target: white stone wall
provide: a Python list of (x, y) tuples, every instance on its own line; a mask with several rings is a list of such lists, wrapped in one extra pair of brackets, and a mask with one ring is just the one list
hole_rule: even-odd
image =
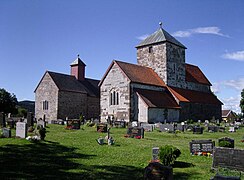
[[(117, 65), (118, 64), (114, 64), (104, 80), (100, 88), (100, 105), (101, 111), (100, 109), (101, 115), (101, 121), (104, 122), (106, 121), (106, 116), (111, 115), (113, 115), (116, 119), (120, 120), (123, 119), (128, 122), (130, 118), (130, 92), (129, 79), (125, 76)], [(119, 104), (117, 105), (110, 105), (109, 101), (110, 99), (110, 92), (114, 90), (119, 93)]]
[(148, 122), (148, 107), (143, 100), (139, 97), (138, 98), (138, 121), (141, 122)]
[[(43, 115), (45, 115), (46, 120), (52, 120), (57, 119), (57, 114), (58, 90), (57, 86), (55, 84), (48, 73), (46, 73), (35, 92), (35, 116), (37, 119), (42, 118), (43, 118)], [(43, 101), (46, 101), (44, 100), (48, 101), (48, 110), (43, 110)]]

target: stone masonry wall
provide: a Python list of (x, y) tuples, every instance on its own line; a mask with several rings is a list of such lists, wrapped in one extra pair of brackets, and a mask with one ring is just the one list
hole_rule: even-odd
[[(185, 80), (185, 49), (170, 43), (166, 42), (164, 43), (158, 44), (150, 46), (139, 47), (137, 50), (137, 60), (138, 64), (143, 66), (150, 67), (156, 72), (167, 85), (177, 87), (184, 88), (186, 87)], [(149, 48), (152, 47), (152, 51), (153, 52), (149, 53)]]
[[(35, 92), (35, 116), (37, 119), (42, 118), (43, 118), (43, 115), (45, 115), (46, 120), (50, 120), (57, 119), (57, 105), (58, 89), (48, 73), (46, 73)], [(48, 101), (48, 110), (43, 110), (43, 101)]]
[(89, 97), (88, 95), (88, 102), (87, 100), (88, 108), (87, 117), (88, 119), (92, 118), (96, 118), (99, 119), (100, 111), (100, 99), (96, 97)]
[(192, 103), (187, 103), (181, 102), (180, 105), (182, 107), (180, 111), (180, 120), (183, 121), (187, 120), (188, 119), (192, 119), (196, 121), (197, 120), (209, 120), (215, 117), (215, 119), (221, 119), (221, 105), (204, 104)]
[[(100, 88), (100, 105), (101, 109), (100, 111), (101, 117), (101, 121), (104, 122), (106, 121), (106, 116), (110, 115), (114, 115), (115, 119), (129, 121), (130, 111), (130, 86), (128, 78), (122, 73), (119, 67), (115, 64), (114, 64), (104, 80)], [(113, 92), (111, 91), (115, 91), (119, 93), (119, 104), (117, 105), (110, 105), (110, 92)]]
[(191, 82), (186, 82), (186, 88), (192, 90), (204, 92), (210, 92), (210, 86), (202, 84), (195, 83)]
[(58, 97), (58, 114), (57, 118), (60, 119), (64, 119), (67, 117), (70, 119), (75, 118), (73, 119), (78, 119), (81, 113), (85, 116), (87, 116), (87, 94), (83, 93), (72, 92), (64, 91), (60, 91)]

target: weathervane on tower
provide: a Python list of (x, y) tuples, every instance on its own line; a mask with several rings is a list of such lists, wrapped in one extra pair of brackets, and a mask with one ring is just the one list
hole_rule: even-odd
[(162, 30), (162, 22), (159, 22), (160, 27)]

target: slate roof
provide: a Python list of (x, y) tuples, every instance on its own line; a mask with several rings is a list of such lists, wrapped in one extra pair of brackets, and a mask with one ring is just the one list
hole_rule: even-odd
[(169, 91), (181, 102), (188, 102), (197, 103), (208, 104), (212, 104), (219, 105), (223, 103), (212, 93), (209, 93), (197, 91), (192, 90), (184, 89), (173, 87), (168, 87)]
[(115, 60), (114, 60), (101, 80), (99, 85), (101, 84), (108, 73), (114, 64), (117, 64), (122, 71), (131, 82), (143, 84), (158, 86), (166, 86), (164, 82), (160, 78), (157, 74), (157, 73), (152, 70), (151, 68), (133, 64), (128, 63)]
[[(99, 80), (89, 79), (87, 78), (86, 77), (84, 81), (80, 81), (75, 78), (75, 76), (68, 75), (54, 72), (48, 71), (44, 74), (43, 78), (47, 72), (51, 77), (54, 82), (60, 91), (68, 91), (73, 92), (86, 93), (90, 96), (100, 97), (99, 96), (100, 92), (99, 92), (100, 90), (98, 86)], [(40, 83), (42, 81), (41, 79)], [(38, 84), (37, 88), (39, 86)]]
[(149, 45), (156, 44), (162, 42), (169, 42), (186, 49), (186, 47), (172, 36), (166, 31), (162, 28), (159, 28), (157, 31), (150, 35), (145, 39), (139, 43), (136, 47), (137, 48)]
[(186, 74), (186, 81), (191, 82), (198, 83), (211, 86), (212, 85), (203, 73), (198, 66), (196, 66), (189, 64), (185, 64)]
[(179, 109), (180, 107), (175, 100), (171, 94), (167, 90), (167, 89), (164, 91), (157, 91), (141, 89), (137, 89), (135, 90), (138, 94), (143, 100), (147, 105), (150, 108), (175, 108)]
[(77, 65), (81, 65), (86, 66), (86, 65), (78, 56), (77, 59), (76, 59), (69, 65), (72, 66)]

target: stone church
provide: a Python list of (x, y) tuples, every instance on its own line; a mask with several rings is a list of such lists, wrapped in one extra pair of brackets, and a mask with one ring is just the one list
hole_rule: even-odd
[(46, 71), (40, 81), (35, 90), (35, 116), (37, 119), (45, 117), (46, 120), (53, 120), (70, 118), (78, 119), (81, 114), (87, 119), (94, 118), (99, 118), (100, 112), (99, 104), (100, 100), (99, 96), (100, 96), (99, 88), (98, 86), (99, 80), (90, 79), (85, 77), (85, 65), (83, 61), (78, 57), (71, 65), (71, 74), (69, 75), (48, 71)]
[(211, 118), (221, 119), (221, 108), (222, 104), (212, 92), (210, 88), (211, 84), (207, 78), (198, 66), (185, 63), (185, 53), (186, 47), (172, 36), (160, 26), (158, 30), (149, 36), (138, 45), (136, 46), (137, 52), (137, 64), (132, 64), (115, 60), (111, 63), (99, 84), (100, 88), (100, 97), (101, 121), (105, 121), (109, 116), (113, 116), (115, 119), (129, 121), (150, 122), (148, 123), (159, 122), (172, 122), (183, 121), (189, 119), (198, 120), (213, 119)]

